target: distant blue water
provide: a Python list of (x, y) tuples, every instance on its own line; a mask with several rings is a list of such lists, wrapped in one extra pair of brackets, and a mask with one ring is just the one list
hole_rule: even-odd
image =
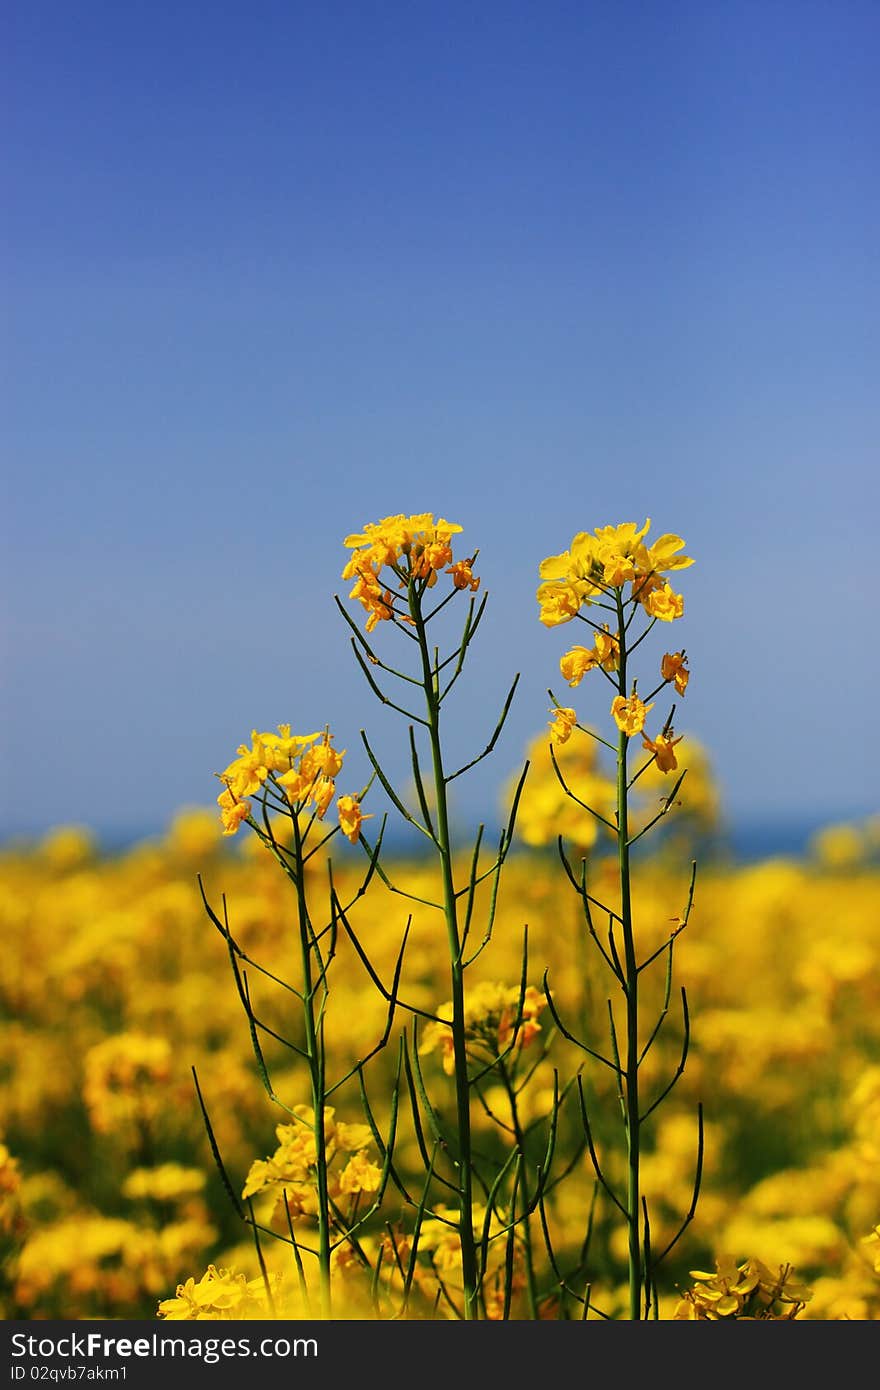
[[(824, 826), (847, 819), (858, 822), (863, 816), (854, 813), (850, 818), (842, 815), (822, 819), (815, 816), (732, 821), (700, 849), (700, 858), (720, 857), (737, 863), (751, 863), (773, 857), (802, 858), (809, 853), (811, 837)], [(101, 851), (109, 855), (120, 854), (145, 841), (160, 842), (167, 833), (167, 827), (96, 827), (90, 827)], [(389, 824), (383, 841), (386, 852), (420, 853), (425, 846), (421, 838), (403, 834)], [(10, 849), (15, 844), (24, 846), (39, 841), (46, 833), (45, 827), (29, 832), (18, 827), (14, 833), (0, 830), (0, 849)], [(463, 826), (458, 828), (458, 835), (467, 843), (474, 831)], [(229, 850), (235, 852), (237, 842), (229, 841)]]
[(828, 822), (805, 822), (745, 823), (732, 827), (720, 840), (721, 847), (726, 847), (736, 862), (748, 863), (776, 857), (801, 858), (808, 853), (812, 836)]

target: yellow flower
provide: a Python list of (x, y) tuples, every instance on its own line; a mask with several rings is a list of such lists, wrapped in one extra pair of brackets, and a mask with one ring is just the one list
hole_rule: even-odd
[[(555, 747), (549, 742), (546, 727), (528, 743), (527, 753), (530, 769), (522, 793), (517, 821), (518, 833), (525, 844), (537, 846), (555, 843), (559, 834), (583, 851), (589, 850), (596, 843), (598, 822), (594, 816), (586, 815), (565, 791), (560, 779), (582, 800), (600, 811), (609, 820), (616, 804), (616, 785), (601, 769), (597, 755), (599, 745), (593, 737), (572, 738), (564, 745)], [(515, 789), (517, 777), (513, 776), (504, 793), (504, 807), (508, 806)]]
[(578, 685), (587, 671), (599, 666), (610, 672), (617, 668), (619, 661), (619, 638), (609, 633), (607, 625), (601, 630), (597, 630), (595, 645), (591, 650), (581, 646), (575, 646), (560, 659), (560, 671), (571, 687)]
[(230, 763), (220, 776), (229, 788), (240, 798), (250, 796), (259, 790), (268, 775), (274, 757), (255, 729), (252, 733), (252, 746), (240, 745), (237, 751), (239, 755), (237, 759)]
[(154, 1167), (138, 1168), (131, 1172), (122, 1184), (122, 1191), (125, 1196), (137, 1200), (149, 1199), (165, 1202), (172, 1202), (186, 1200), (204, 1189), (207, 1177), (203, 1171), (168, 1162)]
[(372, 818), (372, 813), (366, 816), (362, 813), (358, 798), (353, 795), (345, 795), (338, 798), (337, 805), (340, 826), (343, 832), (352, 844), (357, 843), (362, 823), (365, 819)]
[(564, 654), (560, 661), (560, 672), (571, 687), (577, 686), (589, 670), (594, 669), (598, 662), (596, 651), (579, 645)]
[(538, 1032), (542, 1031), (541, 1026), (537, 1021), (546, 1004), (546, 1000), (535, 987), (530, 985), (523, 991), (521, 1005), (518, 1012), (513, 1006), (520, 1003), (519, 993), (514, 1000), (508, 993), (507, 1002), (498, 1023), (498, 1046), (503, 1049), (515, 1038), (524, 1047), (529, 1046)]
[(241, 822), (249, 817), (250, 809), (246, 798), (260, 791), (268, 778), (284, 791), (290, 804), (303, 810), (313, 802), (318, 818), (322, 819), (335, 793), (334, 778), (342, 767), (345, 751), (333, 749), (330, 729), (304, 735), (292, 734), (290, 724), (279, 724), (277, 734), (253, 731), (251, 748), (243, 745), (238, 748), (239, 757), (219, 775), (226, 787), (218, 798), (225, 835), (235, 834)]
[(478, 588), (479, 581), (471, 574), (472, 559), (453, 564), (451, 538), (463, 528), (440, 517), (436, 522), (432, 513), (408, 515), (398, 514), (367, 525), (362, 532), (349, 535), (343, 543), (354, 552), (341, 573), (344, 579), (356, 579), (349, 596), (360, 601), (369, 614), (365, 630), (372, 631), (379, 621), (397, 617), (403, 621), (412, 621), (410, 617), (395, 610), (392, 593), (380, 580), (381, 570), (389, 567), (399, 584), (405, 585), (413, 578), (423, 580), (429, 588), (436, 583), (438, 572), (447, 566), (456, 588)]
[(594, 649), (598, 664), (609, 673), (617, 669), (619, 662), (619, 634), (612, 635), (608, 629), (607, 625), (603, 625), (602, 631), (597, 629)]
[[(517, 1052), (531, 1044), (542, 1029), (538, 1019), (546, 1004), (546, 998), (532, 985), (521, 991), (518, 986), (509, 987), (499, 982), (481, 981), (472, 988), (465, 1001), (465, 1037), (469, 1056), (474, 1060), (496, 1057), (510, 1047), (515, 1047)], [(453, 1005), (448, 1000), (437, 1011), (437, 1018), (426, 1026), (419, 1047), (420, 1055), (428, 1055), (439, 1046), (443, 1071), (450, 1076), (454, 1073), (454, 1045), (451, 1022)]]
[(662, 621), (672, 621), (682, 616), (684, 605), (683, 596), (673, 592), (668, 582), (664, 581), (659, 587), (653, 588), (648, 584), (643, 587), (639, 594), (639, 600), (645, 610), (649, 615)]
[(604, 564), (612, 556), (619, 555), (630, 557), (636, 554), (640, 548), (639, 544), (650, 529), (650, 517), (640, 529), (633, 523), (624, 523), (613, 526), (595, 528), (595, 535), (597, 540), (596, 553)]
[(590, 604), (594, 595), (632, 583), (632, 598), (638, 598), (652, 615), (667, 621), (681, 613), (673, 610), (683, 601), (664, 586), (660, 576), (667, 571), (686, 567), (694, 562), (690, 557), (678, 554), (685, 543), (679, 536), (664, 534), (650, 547), (643, 542), (651, 524), (649, 518), (641, 528), (630, 522), (597, 528), (592, 536), (584, 531), (576, 534), (568, 550), (543, 560), (538, 571), (543, 582), (537, 592), (541, 622), (548, 626), (555, 626), (576, 616), (582, 606)]
[(634, 694), (628, 697), (616, 696), (612, 702), (611, 713), (619, 730), (631, 736), (642, 731), (647, 713), (653, 706), (653, 702), (646, 705)]
[[(248, 1280), (245, 1275), (233, 1269), (218, 1268), (212, 1264), (198, 1282), (192, 1277), (177, 1286), (176, 1297), (163, 1300), (158, 1304), (158, 1316), (167, 1320), (237, 1320), (265, 1315), (267, 1299), (263, 1278)], [(278, 1276), (272, 1276), (273, 1282), (278, 1283)]]
[(393, 595), (379, 583), (374, 574), (366, 569), (358, 570), (358, 577), (348, 597), (358, 600), (368, 613), (366, 631), (371, 632), (381, 620), (389, 620), (394, 616)]
[(681, 741), (681, 736), (672, 739), (661, 733), (653, 740), (643, 733), (642, 744), (643, 748), (653, 754), (658, 768), (665, 773), (676, 769), (678, 765), (674, 750), (674, 746)]
[(675, 1320), (719, 1320), (723, 1319), (772, 1320), (788, 1320), (797, 1317), (812, 1296), (812, 1290), (793, 1281), (791, 1268), (783, 1265), (775, 1275), (758, 1259), (750, 1259), (739, 1265), (729, 1255), (717, 1259), (715, 1272), (691, 1270), (691, 1277), (698, 1281), (692, 1289), (686, 1291), (674, 1314)]
[(586, 580), (594, 573), (596, 566), (595, 540), (585, 532), (579, 532), (573, 538), (569, 549), (555, 556), (551, 556), (542, 561), (539, 567), (539, 575), (543, 580), (555, 581), (572, 579)]
[(665, 681), (672, 682), (677, 693), (684, 695), (688, 682), (690, 673), (685, 665), (685, 658), (684, 651), (672, 653), (665, 653), (661, 660), (661, 675)]
[(540, 607), (540, 621), (547, 627), (557, 626), (569, 621), (577, 615), (583, 603), (588, 602), (588, 586), (565, 583), (547, 582), (538, 587), (537, 596)]
[(276, 778), (277, 783), (284, 791), (289, 802), (293, 805), (304, 801), (307, 797), (313, 779), (302, 772), (299, 766), (291, 768), (286, 772)]
[(353, 1153), (365, 1148), (369, 1145), (372, 1139), (372, 1132), (366, 1123), (349, 1123), (340, 1121), (335, 1123), (334, 1139), (339, 1149)]
[(335, 794), (335, 782), (326, 776), (320, 776), (314, 784), (312, 790), (312, 799), (315, 805), (317, 818), (322, 821)]
[(612, 587), (620, 587), (627, 582), (633, 580), (635, 573), (635, 565), (632, 557), (613, 553), (604, 563), (603, 577), (606, 584)]
[(645, 552), (640, 543), (650, 527), (650, 520), (646, 520), (643, 528), (637, 529), (634, 523), (626, 523), (613, 527), (596, 528), (597, 543), (596, 552), (598, 562), (602, 565), (604, 582), (611, 587), (619, 587), (635, 578), (637, 559)]
[(644, 567), (651, 572), (659, 574), (688, 567), (694, 563), (692, 557), (677, 554), (685, 544), (684, 540), (679, 536), (667, 533), (658, 538), (647, 550), (648, 564)]
[(378, 1191), (381, 1180), (381, 1171), (377, 1165), (369, 1161), (363, 1151), (353, 1155), (339, 1175), (339, 1192), (349, 1194)]
[(550, 725), (550, 734), (551, 742), (557, 746), (565, 743), (570, 738), (572, 730), (577, 721), (576, 713), (573, 708), (557, 707), (551, 707), (550, 712), (555, 716)]
[(539, 565), (539, 575), (544, 582), (538, 587), (537, 596), (540, 609), (540, 621), (546, 626), (555, 626), (574, 618), (584, 604), (589, 605), (592, 595), (602, 592), (602, 585), (594, 581), (602, 576), (597, 563), (594, 539), (582, 531), (573, 538), (569, 550), (547, 558)]
[(466, 559), (455, 563), (445, 571), (452, 575), (454, 586), (458, 589), (469, 589), (474, 592), (479, 588), (480, 578), (473, 575), (471, 567), (473, 563), (473, 559)]
[(307, 747), (322, 736), (319, 732), (306, 735), (292, 735), (290, 724), (279, 724), (277, 735), (266, 732), (259, 734), (265, 764), (273, 771), (283, 771), (292, 766), (294, 760), (301, 755)]
[(227, 836), (235, 834), (243, 821), (247, 819), (250, 813), (250, 804), (245, 800), (239, 800), (228, 786), (217, 799), (220, 809), (221, 820), (223, 825), (223, 834)]

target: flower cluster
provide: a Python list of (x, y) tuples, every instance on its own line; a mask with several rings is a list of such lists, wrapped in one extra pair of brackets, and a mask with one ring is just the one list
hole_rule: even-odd
[(58, 1308), (57, 1316), (76, 1317), (95, 1315), (94, 1309), (147, 1304), (155, 1307), (155, 1296), (168, 1287), (173, 1274), (192, 1265), (206, 1247), (217, 1240), (219, 1232), (206, 1221), (206, 1211), (184, 1220), (165, 1220), (160, 1229), (150, 1229), (144, 1221), (99, 1215), (76, 1207), (52, 1223), (36, 1223), (15, 1267), (15, 1303), (24, 1309)]
[(344, 755), (333, 748), (329, 732), (292, 736), (290, 724), (280, 724), (277, 734), (252, 732), (250, 747), (242, 743), (237, 750), (238, 755), (219, 775), (225, 789), (218, 798), (225, 834), (234, 834), (243, 820), (250, 817), (249, 797), (261, 790), (270, 775), (278, 786), (282, 787), (289, 802), (300, 811), (312, 803), (322, 819), (335, 792), (334, 779), (341, 767)]
[(203, 1192), (206, 1184), (206, 1175), (202, 1170), (184, 1166), (174, 1162), (167, 1162), (151, 1167), (137, 1168), (128, 1175), (122, 1185), (122, 1194), (131, 1199), (152, 1201), (165, 1204), (182, 1202)]
[(594, 533), (580, 532), (575, 535), (568, 550), (543, 560), (539, 571), (542, 581), (537, 592), (541, 622), (549, 627), (568, 622), (599, 597), (631, 584), (629, 602), (639, 602), (650, 617), (670, 622), (683, 614), (683, 598), (673, 591), (663, 575), (694, 563), (690, 557), (680, 554), (685, 542), (674, 534), (664, 534), (649, 547), (643, 542), (651, 524), (649, 520), (640, 529), (633, 523), (597, 528)]
[(158, 1306), (158, 1316), (167, 1320), (241, 1320), (266, 1318), (268, 1314), (268, 1298), (265, 1281), (260, 1277), (250, 1279), (234, 1269), (219, 1268), (212, 1264), (198, 1281), (191, 1277), (177, 1286), (176, 1296), (161, 1301)]
[(739, 1265), (730, 1256), (717, 1259), (715, 1273), (691, 1270), (691, 1277), (698, 1281), (693, 1288), (685, 1291), (674, 1314), (677, 1320), (789, 1320), (798, 1316), (812, 1297), (812, 1291), (804, 1285), (794, 1282), (790, 1266), (781, 1266), (775, 1275), (759, 1259), (750, 1259)]
[[(277, 1197), (276, 1210), (282, 1212), (285, 1198), (291, 1219), (314, 1215), (317, 1210), (317, 1169), (318, 1159), (313, 1110), (308, 1105), (294, 1106), (295, 1122), (276, 1126), (278, 1145), (272, 1157), (251, 1163), (242, 1194), (244, 1199), (268, 1191)], [(362, 1123), (349, 1124), (335, 1119), (335, 1109), (325, 1106), (323, 1135), (331, 1199), (338, 1203), (343, 1197), (375, 1192), (380, 1188), (382, 1170), (366, 1155), (373, 1136), (369, 1126)], [(349, 1155), (343, 1167), (340, 1163), (332, 1168), (333, 1160)]]
[[(225, 788), (218, 798), (224, 835), (234, 835), (242, 822), (251, 819), (250, 797), (258, 793), (268, 784), (280, 789), (295, 814), (306, 812), (311, 808), (319, 820), (323, 819), (335, 793), (335, 780), (342, 767), (345, 751), (333, 748), (330, 730), (302, 735), (292, 734), (290, 724), (280, 724), (277, 733), (252, 731), (250, 747), (242, 743), (237, 750), (238, 756), (218, 775)], [(356, 842), (363, 816), (357, 796), (350, 795), (339, 798), (338, 809), (341, 828), (351, 841)]]
[(106, 1133), (133, 1123), (141, 1125), (157, 1117), (168, 1100), (168, 1088), (172, 1077), (173, 1055), (170, 1041), (165, 1037), (132, 1032), (109, 1036), (96, 1044), (85, 1055), (84, 1099), (93, 1128), (98, 1132)]
[[(680, 552), (685, 543), (678, 535), (666, 534), (649, 546), (644, 543), (651, 522), (638, 529), (634, 523), (596, 528), (595, 533), (579, 532), (573, 539), (569, 550), (541, 562), (539, 572), (543, 581), (537, 591), (541, 620), (548, 628), (582, 616), (580, 609), (596, 602), (606, 608), (612, 605), (601, 602), (603, 596), (613, 598), (619, 615), (622, 611), (624, 585), (631, 585), (626, 604), (640, 604), (651, 620), (671, 621), (683, 614), (683, 598), (672, 591), (663, 574), (687, 567), (694, 561)], [(644, 730), (646, 718), (654, 703), (641, 700), (634, 687), (629, 694), (619, 693), (612, 700), (610, 712), (619, 731), (630, 737), (642, 733), (642, 745), (663, 774), (678, 767), (672, 728), (670, 724), (652, 740)], [(609, 676), (621, 668), (621, 643), (626, 634), (583, 618), (594, 630), (593, 646), (575, 645), (560, 658), (560, 672), (571, 688), (579, 685), (589, 671), (599, 669)], [(663, 655), (660, 666), (661, 685), (672, 685), (679, 695), (684, 695), (690, 675), (683, 650)], [(574, 709), (556, 706), (551, 710), (550, 739), (556, 747), (567, 742), (578, 722)]]
[[(477, 1059), (496, 1058), (509, 1049), (519, 1049), (529, 1045), (541, 1029), (538, 1019), (547, 1002), (534, 986), (528, 986), (524, 991), (498, 983), (486, 981), (474, 985), (465, 1002), (465, 1037), (469, 1052)], [(440, 1046), (443, 1068), (449, 1076), (454, 1073), (454, 1046), (452, 1028), (452, 1003), (447, 1001), (437, 1010), (439, 1021), (433, 1021), (426, 1028), (418, 1051), (425, 1056)]]
[[(471, 571), (476, 556), (454, 562), (451, 541), (454, 534), (461, 532), (462, 527), (441, 518), (436, 521), (430, 512), (408, 516), (400, 514), (367, 524), (362, 532), (349, 535), (343, 543), (354, 552), (342, 572), (342, 578), (355, 581), (349, 596), (359, 601), (367, 612), (366, 631), (372, 631), (379, 621), (393, 619), (411, 623), (410, 615), (395, 607), (396, 596), (389, 586), (390, 581), (405, 589), (412, 580), (422, 581), (427, 588), (435, 586), (440, 571), (450, 573), (455, 589), (477, 591), (480, 581)], [(385, 569), (390, 570), (393, 581), (382, 578)]]
[[(610, 711), (618, 730), (630, 737), (642, 733), (642, 747), (650, 753), (659, 770), (664, 773), (676, 770), (678, 765), (674, 747), (681, 741), (681, 736), (673, 737), (671, 725), (652, 738), (644, 731), (645, 721), (655, 702), (644, 702), (634, 691), (628, 696), (618, 695), (613, 698)], [(596, 649), (591, 651), (579, 646), (565, 654), (560, 662), (560, 669), (571, 685), (577, 685), (588, 670), (605, 664)], [(576, 712), (572, 707), (551, 706), (550, 741), (557, 747), (567, 742), (574, 728), (578, 727)], [(661, 675), (664, 684), (673, 684), (680, 694), (684, 694), (690, 673), (684, 663), (684, 653), (667, 654), (661, 660)], [(609, 659), (616, 665), (617, 655), (609, 650)]]

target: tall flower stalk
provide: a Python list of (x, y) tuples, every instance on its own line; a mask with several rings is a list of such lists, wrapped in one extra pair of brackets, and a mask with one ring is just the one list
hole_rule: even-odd
[[(350, 1243), (354, 1231), (379, 1207), (390, 1172), (393, 1135), (385, 1148), (383, 1170), (367, 1161), (364, 1153), (370, 1132), (365, 1125), (342, 1125), (334, 1121), (329, 1098), (387, 1042), (397, 998), (390, 993), (387, 1027), (377, 1046), (336, 1082), (328, 1081), (324, 1029), (329, 992), (328, 969), (335, 953), (338, 913), (345, 910), (331, 891), (330, 921), (318, 922), (306, 887), (312, 858), (340, 831), (354, 841), (365, 818), (358, 794), (337, 798), (337, 823), (325, 828), (324, 819), (334, 796), (345, 753), (334, 748), (329, 730), (304, 735), (292, 734), (290, 725), (280, 725), (277, 733), (252, 731), (251, 746), (241, 745), (236, 758), (218, 775), (224, 787), (217, 799), (225, 835), (234, 835), (245, 823), (273, 856), (294, 889), (298, 968), (295, 985), (276, 976), (245, 952), (232, 934), (224, 896), (221, 918), (201, 890), (206, 911), (226, 942), (236, 986), (248, 1021), (255, 1058), (266, 1092), (292, 1123), (278, 1127), (279, 1147), (273, 1159), (254, 1163), (242, 1193), (247, 1215), (224, 1168), (196, 1076), (196, 1084), (212, 1147), (228, 1192), (241, 1216), (252, 1226), (261, 1266), (260, 1230), (288, 1242), (294, 1252), (304, 1308), (314, 1306), (302, 1255), (312, 1255), (317, 1264), (318, 1310), (322, 1318), (332, 1317), (331, 1258), (335, 1250)], [(310, 1104), (291, 1105), (280, 1097), (271, 1080), (261, 1039), (267, 1037), (283, 1045), (301, 1060), (307, 1076)], [(299, 1024), (295, 1037), (284, 1037), (260, 1019), (252, 997), (248, 971), (255, 971), (298, 1002)], [(261, 1226), (254, 1216), (252, 1196), (268, 1191), (277, 1195), (276, 1210), (282, 1208), (288, 1235)], [(316, 1245), (294, 1232), (294, 1221), (305, 1215), (316, 1228)], [(331, 1162), (340, 1151), (354, 1155), (342, 1173), (331, 1172)], [(362, 1193), (377, 1194), (367, 1208), (353, 1217)], [(350, 1221), (339, 1202), (352, 1197)], [(355, 897), (361, 896), (373, 871), (373, 863)]]
[[(387, 778), (364, 732), (362, 736), (371, 765), (398, 811), (430, 841), (440, 866), (440, 908), (444, 918), (449, 964), (450, 1017), (442, 1022), (451, 1029), (450, 1069), (455, 1091), (454, 1188), (457, 1200), (464, 1319), (473, 1320), (480, 1316), (480, 1288), (483, 1271), (476, 1222), (471, 1114), (472, 1087), (464, 972), (489, 941), (498, 876), (511, 842), (518, 794), (492, 866), (478, 871), (479, 835), (469, 879), (463, 886), (457, 883), (449, 811), (449, 784), (492, 752), (506, 718), (519, 677), (513, 681), (496, 728), (485, 750), (463, 767), (451, 772), (445, 762), (441, 729), (444, 704), (461, 673), (469, 647), (484, 612), (486, 595), (477, 606), (475, 596), (481, 581), (472, 573), (477, 554), (454, 562), (451, 540), (462, 528), (426, 513), (388, 517), (344, 541), (353, 553), (341, 576), (355, 581), (349, 597), (358, 600), (367, 612), (366, 632), (387, 621), (417, 648), (416, 675), (401, 671), (380, 659), (339, 604), (353, 632), (352, 649), (374, 694), (409, 720), (409, 741), (418, 811), (408, 809)], [(470, 595), (463, 633), (456, 647), (443, 659), (429, 637), (429, 627), (452, 600), (464, 592)], [(477, 884), (494, 876), (491, 915), (481, 944), (468, 955), (467, 948)], [(392, 701), (379, 687), (373, 673), (378, 668), (419, 692), (423, 712), (413, 712)], [(415, 731), (419, 726), (430, 753), (430, 777), (423, 777)], [(436, 590), (441, 574), (452, 579), (447, 595), (437, 598)], [(413, 1066), (418, 1070), (418, 1049), (416, 1045)]]
[[(550, 1005), (564, 1034), (615, 1075), (626, 1144), (626, 1190), (617, 1191), (598, 1160), (588, 1109), (581, 1089), (582, 1116), (594, 1167), (601, 1186), (623, 1216), (627, 1231), (629, 1315), (634, 1321), (657, 1311), (655, 1272), (694, 1215), (702, 1161), (702, 1121), (700, 1116), (694, 1199), (678, 1233), (662, 1252), (652, 1251), (649, 1214), (641, 1183), (642, 1133), (647, 1119), (683, 1073), (689, 1034), (686, 994), (682, 989), (684, 1039), (681, 1060), (669, 1084), (648, 1103), (641, 1094), (640, 1069), (669, 1012), (674, 940), (687, 924), (693, 900), (693, 872), (684, 915), (679, 918), (664, 947), (640, 959), (634, 926), (631, 854), (635, 843), (673, 808), (685, 774), (680, 773), (657, 814), (634, 833), (631, 825), (629, 799), (632, 787), (654, 762), (664, 774), (677, 771), (676, 746), (681, 740), (673, 736), (674, 703), (655, 739), (644, 731), (655, 697), (672, 685), (683, 696), (689, 677), (684, 651), (663, 654), (657, 687), (643, 700), (632, 672), (632, 655), (658, 622), (672, 622), (683, 614), (683, 597), (673, 591), (664, 574), (692, 565), (680, 536), (663, 535), (650, 547), (644, 541), (650, 525), (624, 524), (576, 534), (568, 550), (542, 562), (537, 594), (542, 622), (551, 628), (577, 618), (593, 629), (593, 646), (573, 646), (560, 660), (560, 671), (571, 687), (578, 686), (588, 671), (598, 670), (615, 690), (609, 711), (617, 732), (615, 744), (579, 723), (574, 708), (560, 706), (552, 695), (551, 749), (569, 740), (575, 730), (602, 743), (616, 758), (616, 803), (612, 819), (579, 798), (553, 762), (565, 791), (612, 834), (617, 849), (618, 904), (606, 905), (591, 894), (585, 861), (579, 878), (567, 860), (561, 836), (558, 844), (566, 872), (582, 900), (587, 929), (623, 994), (623, 1037), (610, 999), (610, 1057), (594, 1051), (569, 1031), (558, 1017), (545, 980)], [(641, 973), (664, 956), (667, 969), (665, 995), (659, 1016), (647, 1030), (640, 1005)], [(630, 742), (639, 735), (648, 757), (631, 777)], [(608, 914), (607, 946), (599, 937), (594, 921), (597, 910)], [(585, 609), (607, 611), (616, 628), (595, 620)], [(639, 615), (646, 623), (637, 635), (633, 627)]]

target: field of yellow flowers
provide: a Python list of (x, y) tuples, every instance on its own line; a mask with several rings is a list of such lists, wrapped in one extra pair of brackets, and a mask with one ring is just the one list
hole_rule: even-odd
[[(225, 1300), (262, 1299), (257, 1252), (228, 1199), (212, 1157), (193, 1082), (194, 1065), (227, 1172), (241, 1191), (253, 1164), (276, 1151), (279, 1116), (262, 1087), (223, 940), (207, 923), (195, 875), (226, 899), (239, 943), (281, 973), (290, 949), (290, 899), (262, 845), (235, 856), (227, 853), (210, 811), (181, 813), (164, 842), (145, 843), (116, 858), (97, 858), (85, 834), (62, 829), (29, 851), (7, 852), (2, 862), (2, 1084), (3, 1145), (0, 1149), (3, 1317), (155, 1317), (159, 1303), (210, 1265), (247, 1276)], [(692, 1199), (697, 1101), (705, 1111), (705, 1153), (700, 1197), (664, 1294), (667, 1316), (694, 1268), (714, 1270), (717, 1256), (791, 1265), (812, 1291), (803, 1318), (880, 1317), (880, 977), (877, 933), (878, 871), (830, 843), (824, 859), (702, 871), (691, 932), (681, 938), (678, 968), (687, 983), (694, 1028), (688, 1065), (643, 1162), (658, 1222), (673, 1223)], [(604, 1010), (604, 999), (583, 987), (586, 953), (582, 919), (547, 850), (512, 855), (498, 904), (489, 982), (518, 980), (523, 920), (529, 923), (531, 953), (547, 960), (557, 999), (587, 1013)], [(611, 1308), (620, 1301), (625, 1259), (582, 1154), (551, 1213), (559, 1244), (575, 1263), (593, 1212), (591, 1261), (595, 1303)], [(340, 940), (328, 1031), (341, 1058), (357, 1056), (385, 1027), (385, 1003), (368, 984), (352, 944)], [(379, 964), (392, 969), (401, 920), (400, 896), (373, 885), (352, 917)], [(660, 856), (639, 875), (640, 926), (659, 943), (671, 901), (687, 890), (679, 871)], [(405, 980), (409, 996), (430, 1002), (440, 949), (430, 912), (414, 911)], [(566, 1077), (581, 1064), (573, 1045), (557, 1035), (531, 1082), (529, 1105), (546, 1106), (553, 1065)], [(293, 1106), (304, 1096), (293, 1054), (273, 1068), (273, 1086)], [(393, 1064), (390, 1043), (369, 1087), (380, 1111)], [(395, 866), (396, 879), (417, 893), (430, 875), (414, 861)], [(288, 1246), (269, 1240), (263, 1256), (273, 1272), (293, 1265)], [(357, 1094), (337, 1118), (361, 1124)], [(340, 1264), (340, 1279), (351, 1278), (354, 1315), (365, 1292)], [(340, 869), (341, 880), (361, 881), (354, 859)], [(504, 1111), (497, 1085), (486, 1096), (486, 1107)], [(266, 993), (266, 1009), (283, 1016), (284, 1003)], [(488, 1115), (477, 1142), (493, 1142)], [(547, 1317), (554, 1297), (552, 1276), (546, 1282)], [(406, 1218), (389, 1203), (388, 1222)]]
[[(578, 703), (602, 700), (604, 725), (551, 698), (549, 724), (504, 792), (501, 836), (458, 834), (447, 793), (451, 783), (494, 750), (516, 683), (487, 746), (454, 772), (446, 762), (441, 713), (485, 611), (472, 556), (453, 559), (458, 526), (425, 515), (391, 517), (347, 538), (346, 578), (367, 619), (350, 640), (369, 692), (407, 719), (412, 784), (395, 788), (364, 735), (372, 778), (340, 794), (344, 755), (329, 732), (254, 731), (221, 773), (217, 809), (183, 809), (161, 839), (102, 854), (86, 828), (60, 827), (37, 843), (10, 845), (0, 855), (0, 1312), (4, 1318), (682, 1319), (880, 1318), (880, 846), (877, 822), (827, 828), (804, 857), (736, 865), (712, 846), (719, 805), (706, 752), (672, 724), (691, 677), (685, 651), (641, 644), (683, 616), (684, 600), (666, 577), (693, 564), (676, 535), (647, 543), (648, 522), (584, 531), (539, 567), (539, 617), (550, 629), (580, 619), (592, 644), (570, 646), (557, 669)], [(384, 847), (389, 809), (416, 834), (412, 851)], [(445, 655), (434, 635), (456, 603), (465, 617)]]

